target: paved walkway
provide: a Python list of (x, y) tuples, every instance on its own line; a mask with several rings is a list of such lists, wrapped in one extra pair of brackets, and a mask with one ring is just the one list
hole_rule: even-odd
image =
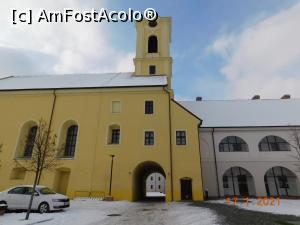
[(71, 208), (65, 211), (45, 214), (32, 213), (29, 221), (24, 221), (25, 213), (8, 213), (0, 217), (0, 225), (26, 225), (30, 224), (37, 225), (123, 225), (296, 225), (300, 225), (300, 217), (281, 215), (245, 210), (219, 203), (197, 202), (174, 202), (170, 203), (158, 202), (139, 202), (135, 203), (122, 201), (118, 202), (105, 202), (97, 200), (76, 200), (71, 202)]
[(109, 210), (109, 213), (105, 219), (87, 225), (90, 225), (155, 225), (217, 225), (220, 223), (217, 223), (218, 217), (214, 212), (214, 211), (207, 208), (203, 208), (200, 210), (189, 203), (183, 202), (174, 202), (170, 203), (158, 202), (137, 202), (131, 203), (126, 208), (120, 207)]
[(269, 213), (259, 212), (241, 209), (234, 206), (230, 206), (225, 204), (210, 203), (202, 202), (193, 202), (195, 203), (190, 203), (190, 207), (191, 206), (199, 207), (199, 211), (202, 208), (207, 208), (215, 211), (218, 216), (218, 223), (226, 225), (279, 225), (300, 225), (300, 217), (285, 215), (277, 215)]

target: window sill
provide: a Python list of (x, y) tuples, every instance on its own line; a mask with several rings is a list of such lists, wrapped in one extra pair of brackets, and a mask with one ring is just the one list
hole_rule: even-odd
[(219, 153), (249, 153), (249, 151), (219, 151)]
[(158, 57), (160, 56), (160, 52), (147, 52), (146, 55), (147, 58)]
[(291, 150), (281, 150), (279, 151), (258, 151), (261, 152), (291, 152)]
[(146, 148), (151, 148), (155, 147), (155, 145), (142, 145)]
[(18, 160), (30, 160), (32, 158), (30, 157), (16, 157), (13, 159)]
[(58, 160), (74, 160), (74, 157), (57, 157)]

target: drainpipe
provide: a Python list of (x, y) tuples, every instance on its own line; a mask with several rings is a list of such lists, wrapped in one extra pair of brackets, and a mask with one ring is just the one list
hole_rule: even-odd
[[(198, 125), (197, 129), (198, 133), (198, 137), (199, 153), (199, 160), (201, 175), (202, 193), (203, 192), (205, 191), (203, 181), (203, 172), (202, 168), (201, 155), (200, 139), (200, 128), (202, 124), (202, 119)], [(206, 196), (207, 198), (209, 197), (207, 196)]]
[(231, 172), (232, 182), (234, 194), (235, 197), (236, 195), (235, 187), (234, 180), (233, 169), (231, 168), (230, 167)]
[(168, 93), (169, 108), (168, 106), (169, 113), (168, 111), (169, 115), (169, 131), (170, 137), (169, 136), (170, 151), (170, 155), (169, 153), (170, 159), (170, 171), (171, 187), (171, 201), (173, 201), (173, 163), (172, 146), (172, 132), (171, 109), (171, 96), (169, 90), (166, 88), (163, 89)]
[(49, 124), (48, 130), (50, 130), (52, 123), (54, 111), (56, 102), (57, 95), (56, 94), (56, 90), (53, 90), (53, 102), (51, 112)]
[(216, 157), (216, 152), (215, 141), (214, 134), (215, 130), (216, 129), (212, 128), (212, 134), (211, 132), (212, 136), (213, 145), (214, 157), (214, 162), (216, 173), (217, 188), (218, 192), (218, 198), (220, 198), (220, 193), (219, 180), (218, 169)]

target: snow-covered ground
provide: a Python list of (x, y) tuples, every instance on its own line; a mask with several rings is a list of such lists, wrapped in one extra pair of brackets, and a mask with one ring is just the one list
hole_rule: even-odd
[(165, 194), (160, 192), (146, 192), (146, 196), (149, 197), (165, 197)]
[[(146, 225), (150, 224), (155, 225), (159, 224), (172, 225), (182, 225), (186, 224), (193, 225), (205, 225), (209, 224), (212, 225), (217, 224), (218, 217), (212, 210), (204, 208), (189, 206), (189, 203), (174, 202), (170, 203), (157, 203), (153, 202), (145, 203), (135, 203), (123, 201), (106, 202), (98, 200), (84, 199), (80, 199), (71, 201), (71, 208), (61, 212), (57, 212), (45, 214), (32, 213), (29, 221), (24, 221), (25, 213), (8, 213), (0, 217), (0, 225), (71, 225), (108, 225), (112, 224), (125, 225)], [(110, 214), (118, 214), (116, 215), (108, 216)]]
[[(300, 216), (300, 200), (282, 199), (278, 201), (275, 197), (274, 202), (271, 202), (271, 200), (265, 201), (265, 203), (261, 200), (256, 199), (258, 198), (252, 198), (254, 199), (249, 199), (248, 204), (246, 200), (247, 199), (240, 199), (241, 201), (236, 202), (236, 206), (247, 210), (266, 212), (277, 214), (291, 215)], [(234, 205), (234, 202), (231, 201), (230, 204), (226, 199), (223, 199), (219, 200), (214, 200), (208, 201), (212, 203), (217, 203)]]

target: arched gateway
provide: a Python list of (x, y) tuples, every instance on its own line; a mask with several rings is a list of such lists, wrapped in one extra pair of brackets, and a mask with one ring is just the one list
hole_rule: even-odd
[(145, 200), (154, 199), (165, 200), (165, 197), (151, 197), (147, 196), (146, 189), (146, 181), (149, 175), (154, 173), (158, 173), (162, 175), (166, 179), (166, 175), (163, 169), (158, 163), (151, 161), (146, 161), (137, 165), (133, 173), (133, 183), (132, 187), (133, 199), (134, 201)]

